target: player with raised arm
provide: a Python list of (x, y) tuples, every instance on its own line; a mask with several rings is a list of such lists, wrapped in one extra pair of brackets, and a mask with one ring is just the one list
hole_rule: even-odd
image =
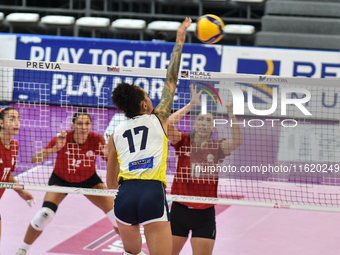
[[(209, 166), (215, 166), (240, 146), (242, 142), (242, 135), (236, 118), (233, 113), (233, 106), (231, 102), (227, 104), (228, 115), (233, 124), (231, 129), (232, 139), (210, 140), (215, 129), (212, 124), (214, 119), (211, 113), (203, 114), (198, 115), (193, 126), (194, 132), (190, 134), (186, 134), (177, 130), (174, 126), (191, 110), (200, 104), (200, 96), (202, 92), (197, 93), (197, 86), (190, 85), (192, 98), (190, 103), (170, 116), (168, 130), (168, 137), (178, 157), (176, 171), (171, 189), (171, 194), (178, 195), (213, 197), (217, 197), (218, 175), (218, 171), (209, 172)], [(212, 254), (215, 241), (216, 232), (215, 211), (213, 204), (207, 204), (183, 202), (173, 202), (170, 214), (173, 246), (172, 255), (178, 255), (186, 242), (190, 231), (192, 231), (191, 244), (194, 255), (207, 255)]]
[(171, 254), (172, 247), (169, 214), (165, 192), (166, 183), (167, 137), (167, 126), (177, 82), (183, 45), (185, 41), (187, 27), (192, 23), (191, 18), (186, 18), (177, 31), (176, 42), (172, 52), (171, 60), (167, 69), (166, 79), (159, 105), (154, 109), (151, 101), (146, 91), (137, 86), (124, 83), (119, 83), (112, 93), (112, 101), (118, 109), (124, 112), (129, 119), (117, 127), (108, 144), (109, 156), (107, 171), (107, 183), (109, 188), (117, 188), (119, 183), (119, 191), (115, 201), (114, 209), (124, 247), (125, 254), (141, 254), (140, 224), (144, 225), (144, 232), (150, 254)]
[[(0, 109), (0, 178), (0, 182), (17, 183), (17, 182), (12, 172), (14, 171), (19, 148), (19, 144), (12, 136), (19, 134), (20, 124), (20, 116), (18, 112), (14, 108), (8, 107)], [(32, 202), (36, 203), (33, 197), (29, 192), (19, 189), (14, 189), (22, 199), (26, 200), (30, 207)], [(0, 189), (0, 200), (4, 193), (6, 189)], [(0, 239), (1, 237), (1, 215), (0, 217)]]
[[(105, 150), (105, 143), (103, 137), (91, 131), (92, 121), (91, 117), (85, 109), (80, 109), (73, 115), (71, 131), (61, 131), (50, 142), (45, 148), (35, 154), (32, 159), (32, 163), (40, 163), (44, 161), (54, 153), (58, 153), (53, 172), (49, 180), (49, 185), (99, 189), (108, 189), (97, 174), (95, 164), (98, 154), (107, 162), (107, 150)], [(17, 254), (18, 255), (26, 255), (27, 250), (40, 235), (44, 229), (52, 220), (56, 212), (59, 205), (67, 195), (66, 193), (47, 192), (44, 199), (42, 207), (32, 220), (27, 230), (24, 240)], [(114, 197), (85, 195), (90, 201), (104, 212), (111, 221), (117, 233), (118, 231), (114, 215), (113, 207)]]

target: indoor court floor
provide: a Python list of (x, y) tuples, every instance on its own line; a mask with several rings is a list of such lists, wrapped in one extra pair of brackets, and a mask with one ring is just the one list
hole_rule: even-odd
[[(339, 254), (340, 246), (340, 213), (315, 212), (284, 209), (274, 209), (243, 206), (216, 206), (217, 238), (213, 254), (218, 255), (295, 255)], [(27, 255), (71, 255), (90, 254), (95, 255), (122, 254), (122, 244), (119, 237), (113, 230), (110, 222), (101, 211), (89, 202), (83, 195), (75, 194), (69, 194), (61, 204), (54, 219), (30, 249)], [(22, 241), (29, 222), (42, 205), (43, 198), (45, 193), (40, 191), (32, 191), (37, 203), (31, 208), (12, 190), (7, 190), (0, 201), (2, 230), (1, 255), (14, 255)], [(191, 254), (190, 242), (187, 242), (181, 254)], [(146, 243), (143, 247), (144, 252), (148, 254)]]

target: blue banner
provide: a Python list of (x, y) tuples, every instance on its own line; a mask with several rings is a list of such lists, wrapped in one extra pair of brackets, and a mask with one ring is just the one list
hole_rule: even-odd
[[(155, 68), (166, 69), (170, 60), (174, 43), (170, 42), (135, 41), (111, 39), (103, 39), (47, 36), (18, 36), (17, 40), (16, 59), (51, 62), (66, 63), (76, 63), (113, 66), (151, 68)], [(212, 47), (202, 44), (188, 44), (184, 45), (182, 57), (182, 65), (181, 69), (196, 71), (210, 71), (219, 72), (221, 68), (221, 46)]]
[[(165, 79), (125, 77), (119, 75), (114, 69), (121, 67), (134, 67), (145, 68), (166, 69), (170, 61), (174, 43), (168, 42), (134, 41), (125, 40), (46, 36), (36, 35), (16, 35), (15, 59), (26, 60), (39, 63), (43, 61), (47, 62), (104, 65), (112, 69), (112, 74), (95, 74), (58, 72), (58, 68), (46, 67), (42, 69), (54, 69), (55, 72), (15, 70), (13, 97), (13, 101), (41, 102), (59, 104), (77, 105), (82, 104), (92, 106), (112, 106), (110, 97), (114, 85), (121, 81), (126, 81), (140, 86), (147, 91), (155, 107), (159, 102)], [(204, 76), (210, 72), (220, 72), (221, 66), (222, 45), (191, 44), (187, 43), (183, 47), (180, 78), (191, 78)], [(189, 93), (189, 80), (183, 80), (179, 82), (177, 91)], [(179, 108), (189, 101), (186, 99), (175, 96), (174, 107)], [(0, 34), (3, 39), (9, 34)], [(186, 72), (192, 75), (182, 76)]]

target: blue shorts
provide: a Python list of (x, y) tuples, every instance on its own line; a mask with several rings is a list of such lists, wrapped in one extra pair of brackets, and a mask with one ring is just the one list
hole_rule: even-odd
[(118, 194), (115, 199), (114, 204), (114, 210), (117, 221), (126, 225), (135, 225), (140, 224), (144, 225), (149, 223), (161, 221), (170, 221), (170, 217), (169, 212), (164, 185), (161, 181), (153, 180), (144, 180), (135, 179), (131, 180), (127, 180), (123, 181), (119, 188)]

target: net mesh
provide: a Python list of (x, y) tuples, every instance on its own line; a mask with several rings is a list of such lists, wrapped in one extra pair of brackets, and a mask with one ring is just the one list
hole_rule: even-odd
[[(173, 105), (173, 113), (190, 103), (191, 93), (188, 85), (193, 84), (202, 92), (201, 105), (180, 116), (180, 120), (175, 126), (177, 130), (190, 139), (188, 143), (175, 146), (169, 144), (167, 176), (169, 200), (205, 203), (247, 204), (252, 205), (297, 208), (312, 206), (316, 209), (331, 207), (338, 211), (339, 205), (338, 187), (340, 183), (340, 143), (338, 98), (340, 87), (332, 80), (287, 78), (274, 78), (267, 76), (241, 76), (216, 73), (181, 71)], [(64, 148), (63, 157), (64, 175), (84, 176), (80, 180), (87, 179), (93, 167), (105, 184), (106, 180), (105, 144), (117, 125), (126, 119), (111, 103), (111, 92), (118, 83), (123, 81), (137, 85), (146, 90), (155, 107), (159, 102), (165, 81), (165, 70), (159, 70), (64, 64), (23, 61), (8, 61), (0, 60), (1, 72), (0, 87), (2, 104), (11, 106), (19, 112), (21, 119), (20, 133), (14, 137), (19, 142), (19, 151), (14, 174), (20, 183), (47, 188), (49, 179), (55, 167), (57, 153), (53, 153), (49, 158), (38, 164), (32, 163), (32, 157), (47, 146), (61, 130), (71, 131), (77, 128), (73, 122), (75, 113), (79, 110), (86, 109), (92, 120), (91, 132), (99, 135), (94, 146), (87, 147), (70, 140)], [(195, 140), (195, 132), (209, 129), (207, 122), (198, 124), (199, 117), (203, 115), (205, 108), (211, 116), (210, 124), (211, 132), (209, 142), (201, 143)], [(228, 147), (233, 140), (238, 127), (242, 137), (242, 144), (230, 151), (223, 151), (223, 146)], [(233, 101), (233, 109), (237, 120), (232, 120), (232, 115), (225, 105)], [(180, 184), (171, 191), (174, 182)], [(180, 167), (187, 156), (188, 162)]]

